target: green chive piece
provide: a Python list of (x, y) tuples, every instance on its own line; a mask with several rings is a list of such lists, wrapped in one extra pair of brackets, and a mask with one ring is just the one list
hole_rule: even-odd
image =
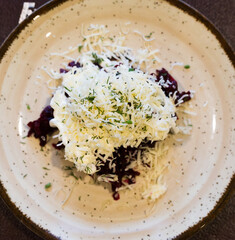
[(29, 104), (26, 104), (28, 110), (30, 110), (31, 109)]
[(134, 71), (136, 70), (133, 68), (129, 68), (129, 72)]
[(122, 123), (131, 124), (132, 124), (132, 121), (130, 120), (128, 120)]
[(97, 54), (96, 53), (92, 53), (92, 57), (95, 59), (91, 61), (93, 62), (93, 63), (97, 65), (100, 65), (103, 60), (102, 58), (98, 58)]
[(79, 53), (80, 53), (83, 47), (83, 45), (80, 45), (78, 48)]
[(47, 183), (45, 186), (45, 189), (49, 189), (50, 188), (52, 184), (51, 183)]
[(185, 69), (189, 69), (190, 67), (190, 65), (185, 65), (184, 67)]
[(65, 85), (64, 87), (67, 91), (71, 92), (72, 90), (67, 88)]
[(84, 99), (88, 100), (90, 103), (94, 103), (93, 102), (95, 98), (95, 96), (89, 96)]
[(150, 39), (152, 35), (154, 32), (150, 32), (149, 35), (147, 35), (144, 37)]
[(42, 168), (45, 170), (51, 170), (45, 167)]

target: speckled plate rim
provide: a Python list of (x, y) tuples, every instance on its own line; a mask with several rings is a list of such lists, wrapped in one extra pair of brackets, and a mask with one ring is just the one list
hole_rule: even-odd
[[(202, 23), (217, 39), (230, 60), (235, 69), (235, 56), (233, 51), (231, 47), (220, 32), (204, 15), (188, 4), (179, 0), (164, 0), (183, 11)], [(234, 173), (229, 184), (221, 197), (210, 213), (196, 224), (183, 232), (174, 239), (187, 239), (211, 222), (215, 217), (221, 209), (223, 209), (227, 202), (232, 197), (235, 192), (235, 176)], [(13, 42), (18, 36), (23, 29), (32, 21), (35, 16), (45, 14), (55, 8), (69, 0), (51, 0), (44, 4), (33, 13), (16, 27), (9, 35), (0, 47), (0, 63), (6, 52)], [(6, 190), (0, 180), (0, 195), (8, 207), (19, 220), (27, 227), (32, 231), (39, 236), (49, 240), (54, 239), (60, 239), (53, 235), (48, 231), (40, 227), (36, 224), (22, 212), (17, 208), (15, 204), (11, 201), (8, 195)]]

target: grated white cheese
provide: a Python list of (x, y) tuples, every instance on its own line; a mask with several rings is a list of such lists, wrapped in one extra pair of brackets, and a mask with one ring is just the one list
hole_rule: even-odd
[[(138, 147), (144, 139), (155, 141), (163, 140), (167, 137), (170, 130), (176, 127), (175, 105), (172, 100), (165, 96), (159, 85), (152, 81), (152, 76), (137, 70), (132, 69), (130, 65), (122, 64), (116, 67), (112, 64), (101, 69), (93, 64), (89, 56), (85, 56), (82, 60), (83, 67), (80, 68), (74, 67), (67, 73), (63, 75), (62, 85), (56, 90), (50, 104), (54, 110), (54, 119), (51, 120), (51, 124), (57, 127), (60, 133), (59, 138), (65, 146), (65, 158), (75, 163), (78, 169), (92, 175), (96, 170), (96, 164), (97, 154), (103, 155), (105, 160), (112, 156), (113, 152), (120, 147)], [(109, 61), (102, 55), (103, 63)]]

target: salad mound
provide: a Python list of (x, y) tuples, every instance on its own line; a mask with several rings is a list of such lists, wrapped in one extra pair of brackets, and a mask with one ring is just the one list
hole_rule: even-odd
[[(27, 124), (30, 128), (28, 136), (33, 135), (40, 140), (40, 145), (44, 146), (47, 141), (47, 136), (57, 129), (58, 144), (54, 145), (58, 149), (64, 149), (64, 155), (66, 160), (73, 162), (77, 169), (95, 178), (101, 182), (110, 182), (113, 194), (113, 198), (117, 201), (120, 197), (119, 192), (123, 189), (128, 188), (132, 185), (137, 185), (139, 179), (142, 197), (152, 200), (159, 198), (166, 190), (166, 186), (162, 179), (162, 174), (165, 166), (158, 161), (167, 152), (167, 147), (163, 147), (159, 144), (171, 133), (177, 132), (177, 106), (191, 99), (191, 92), (179, 92), (177, 81), (163, 68), (151, 74), (141, 69), (149, 60), (153, 53), (147, 52), (146, 60), (140, 60), (130, 48), (120, 47), (120, 38), (117, 39), (115, 44), (111, 45), (107, 43), (115, 41), (106, 36), (107, 33), (102, 26), (93, 27), (92, 35), (86, 36), (87, 46), (78, 45), (79, 57), (73, 61), (69, 62), (65, 68), (61, 68), (56, 78), (62, 80), (61, 84), (56, 88), (50, 103), (42, 112), (39, 119)], [(101, 46), (97, 38), (100, 34), (103, 38)], [(99, 43), (94, 47), (90, 51), (90, 44)], [(107, 50), (108, 45), (113, 51)], [(98, 50), (103, 45), (104, 49)]]

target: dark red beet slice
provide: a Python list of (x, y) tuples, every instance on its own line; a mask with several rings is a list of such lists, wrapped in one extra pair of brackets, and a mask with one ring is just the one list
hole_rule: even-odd
[[(136, 181), (136, 177), (140, 174), (139, 172), (134, 170), (135, 169), (130, 169), (126, 170), (127, 167), (131, 162), (136, 160), (138, 151), (140, 149), (144, 146), (153, 146), (153, 143), (149, 142), (144, 142), (137, 148), (128, 147), (126, 148), (122, 147), (122, 146), (115, 150), (114, 154), (113, 152), (113, 157), (112, 164), (116, 164), (115, 171), (113, 167), (110, 170), (110, 166), (109, 161), (104, 162), (103, 163), (101, 159), (96, 159), (101, 162), (103, 165), (100, 166), (100, 170), (96, 173), (99, 177), (99, 175), (108, 174), (113, 174), (117, 175), (118, 179), (118, 180), (114, 182), (110, 182), (114, 200), (118, 200), (120, 197), (118, 192), (117, 191), (120, 187), (125, 185), (128, 184), (134, 184)], [(133, 157), (129, 158), (129, 156), (130, 155)]]
[(118, 192), (114, 192), (113, 195), (113, 199), (115, 200), (119, 200), (120, 198), (120, 194)]
[(76, 66), (78, 68), (82, 67), (81, 66), (79, 62), (72, 61), (68, 63), (69, 68), (70, 67), (72, 67)]
[[(78, 62), (72, 61), (68, 63), (69, 68), (70, 67), (72, 67), (76, 66), (78, 68), (82, 67), (80, 66), (82, 65)], [(67, 73), (69, 70), (65, 68), (64, 70), (64, 68), (60, 68), (60, 73)]]
[(53, 117), (53, 112), (54, 110), (50, 107), (52, 106), (48, 106), (44, 108), (44, 109), (41, 113), (39, 118), (37, 120), (33, 121), (32, 121), (27, 124), (29, 128), (30, 128), (27, 136), (29, 137), (33, 134), (34, 137), (39, 139), (40, 141), (40, 146), (45, 146), (45, 145), (47, 142), (47, 135), (52, 133), (58, 128), (52, 128), (49, 123), (49, 122)]
[(166, 69), (162, 68), (161, 70), (157, 70), (155, 75), (156, 77), (156, 82), (158, 82), (167, 97), (173, 96), (175, 93), (176, 98), (175, 99), (175, 104), (180, 104), (190, 100), (191, 98), (191, 93), (190, 91), (184, 92), (186, 91), (181, 92), (178, 90), (178, 86), (177, 82), (169, 73)]
[(60, 73), (67, 73), (69, 71), (66, 69), (60, 68)]

